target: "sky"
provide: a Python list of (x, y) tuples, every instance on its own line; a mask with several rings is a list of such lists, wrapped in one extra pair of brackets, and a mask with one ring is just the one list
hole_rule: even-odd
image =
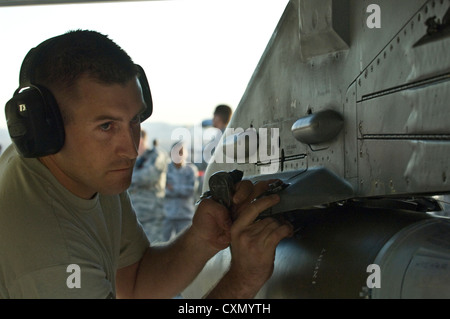
[[(163, 122), (181, 126), (198, 125), (202, 120), (211, 118), (215, 106), (224, 103), (236, 108), (289, 0), (168, 0), (82, 4), (0, 7), (0, 101), (3, 107), (17, 89), (20, 66), (27, 52), (46, 39), (74, 29), (92, 29), (107, 35), (127, 52), (135, 62), (143, 67), (147, 75), (153, 96), (154, 112), (148, 122)], [(7, 128), (3, 110), (0, 114), (0, 128)]]

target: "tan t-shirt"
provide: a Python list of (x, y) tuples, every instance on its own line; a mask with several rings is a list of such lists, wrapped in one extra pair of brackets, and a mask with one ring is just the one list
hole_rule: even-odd
[(98, 194), (91, 200), (80, 199), (63, 187), (43, 164), (36, 159), (29, 159), (20, 157), (14, 147), (10, 146), (0, 157), (0, 298), (115, 298), (115, 276), (117, 269), (138, 262), (149, 245), (148, 240), (136, 217), (127, 193), (113, 196)]

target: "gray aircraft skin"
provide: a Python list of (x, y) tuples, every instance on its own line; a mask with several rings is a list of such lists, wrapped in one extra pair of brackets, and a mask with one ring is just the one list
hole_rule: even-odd
[[(450, 105), (450, 0), (382, 0), (372, 1), (292, 0), (288, 4), (233, 116), (206, 171), (205, 181), (216, 172), (238, 169), (244, 172), (244, 178), (254, 181), (271, 178), (280, 179), (290, 186), (279, 192), (282, 201), (261, 216), (283, 217), (295, 225), (295, 237), (282, 241), (277, 248), (273, 275), (258, 294), (256, 298), (450, 298), (450, 220), (443, 204), (450, 189)], [(193, 284), (184, 292), (184, 296), (196, 298), (206, 293), (227, 269), (230, 259), (230, 250), (225, 250), (211, 260)]]
[[(450, 214), (448, 208), (450, 185), (450, 0), (290, 0), (233, 116), (206, 170), (205, 181), (218, 171), (242, 170), (244, 179), (255, 181), (272, 178), (280, 179), (289, 186), (279, 192), (281, 202), (260, 216), (288, 219), (295, 227), (295, 236), (282, 241), (277, 248), (273, 275), (262, 288), (256, 298), (450, 298)], [(230, 250), (226, 249), (211, 259), (196, 279), (182, 294), (187, 298), (200, 298), (208, 292), (227, 269), (231, 258)], [(53, 3), (90, 2), (86, 1), (62, 1), (0, 0), (0, 6)], [(207, 191), (209, 187), (206, 181), (202, 191)]]

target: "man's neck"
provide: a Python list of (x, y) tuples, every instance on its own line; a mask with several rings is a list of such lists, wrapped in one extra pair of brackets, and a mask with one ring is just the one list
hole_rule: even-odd
[(97, 193), (95, 191), (86, 189), (82, 189), (82, 187), (63, 172), (54, 160), (52, 156), (46, 156), (38, 158), (38, 159), (53, 175), (57, 180), (60, 184), (73, 194), (78, 197), (88, 200), (94, 198)]

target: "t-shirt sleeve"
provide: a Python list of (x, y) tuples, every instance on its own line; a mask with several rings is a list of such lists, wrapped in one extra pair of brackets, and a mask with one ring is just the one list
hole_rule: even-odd
[(138, 262), (141, 258), (150, 244), (148, 239), (142, 227), (137, 218), (129, 197), (127, 192), (120, 194), (123, 209), (122, 212), (122, 225), (119, 260), (118, 269), (122, 268)]

